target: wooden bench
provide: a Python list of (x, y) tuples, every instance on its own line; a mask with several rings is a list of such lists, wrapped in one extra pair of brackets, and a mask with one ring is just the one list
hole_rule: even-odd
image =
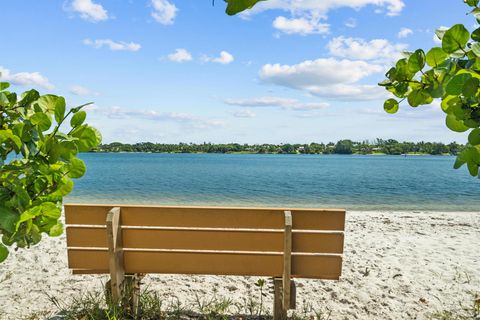
[(110, 274), (111, 299), (117, 304), (125, 293), (123, 285), (126, 275), (154, 273), (161, 274), (181, 274), (263, 276), (274, 278), (274, 319), (285, 319), (287, 310), (295, 307), (295, 286), (292, 278), (339, 279), (341, 274), (345, 219), (345, 210), (327, 209), (234, 208), (222, 207), (191, 207), (69, 204), (65, 205), (68, 263), (74, 274)]

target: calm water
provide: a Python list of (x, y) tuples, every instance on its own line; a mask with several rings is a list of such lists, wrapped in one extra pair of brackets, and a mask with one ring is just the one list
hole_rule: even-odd
[(284, 206), (343, 207), (348, 209), (443, 210), (476, 211), (480, 210), (480, 180), (470, 177), (464, 168), (457, 170), (452, 169), (454, 157), (415, 156), (354, 156), (326, 155), (234, 155), (212, 154), (116, 154), (99, 153), (81, 155), (87, 164), (88, 170), (85, 177), (75, 182), (75, 189), (66, 202), (172, 204), (195, 205)]

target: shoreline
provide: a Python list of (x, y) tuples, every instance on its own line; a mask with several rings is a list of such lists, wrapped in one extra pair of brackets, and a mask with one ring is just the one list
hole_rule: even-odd
[(394, 156), (398, 157), (413, 156), (421, 156), (444, 157), (454, 157), (457, 155), (451, 154), (439, 154), (417, 153), (398, 154), (376, 153), (354, 153), (350, 154), (330, 153), (269, 153), (247, 152), (161, 152), (139, 151), (92, 151), (88, 152), (79, 152), (82, 154), (203, 154), (230, 155), (287, 155), (318, 156)]
[[(480, 278), (478, 247), (480, 240), (480, 212), (424, 212), (402, 211), (395, 212), (383, 211), (347, 211), (343, 273), (340, 281), (325, 281), (297, 279), (297, 303), (298, 312), (307, 302), (318, 310), (332, 310), (331, 319), (426, 319), (431, 314), (444, 310), (458, 310), (459, 303), (466, 305), (474, 299), (468, 292), (479, 294)], [(67, 268), (65, 235), (58, 238), (45, 238), (36, 248), (14, 252), (0, 267), (0, 315), (0, 319), (19, 319), (32, 313), (53, 308), (45, 293), (64, 301), (78, 296), (81, 292), (102, 290), (101, 283), (107, 280), (107, 276), (72, 276)], [(238, 301), (252, 293), (256, 277), (194, 276), (183, 275), (148, 275), (143, 288), (154, 290), (167, 299), (177, 299), (188, 305), (196, 294), (207, 298), (216, 290), (218, 296), (225, 297)], [(272, 296), (268, 295), (265, 299), (266, 306), (271, 307)]]
[(260, 203), (251, 203), (244, 205), (239, 202), (224, 202), (220, 203), (206, 202), (183, 202), (185, 201), (173, 202), (149, 201), (142, 199), (130, 199), (114, 201), (109, 201), (102, 199), (71, 199), (67, 197), (64, 201), (64, 204), (84, 204), (107, 205), (127, 205), (150, 206), (183, 207), (229, 207), (252, 208), (268, 208), (283, 209), (308, 208), (331, 209), (344, 209), (348, 212), (363, 212), (368, 213), (383, 212), (394, 213), (410, 212), (418, 214), (419, 213), (437, 213), (439, 212), (465, 214), (463, 213), (474, 214), (480, 212), (473, 209), (474, 205), (470, 208), (466, 210), (462, 210), (456, 207), (450, 208), (407, 208), (380, 207), (377, 208), (373, 207), (369, 208), (361, 207), (352, 208), (347, 205), (337, 205), (333, 206), (325, 205), (318, 205), (306, 204), (289, 206)]

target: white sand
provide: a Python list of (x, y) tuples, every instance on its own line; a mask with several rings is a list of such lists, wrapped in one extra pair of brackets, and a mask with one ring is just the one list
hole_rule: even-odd
[[(317, 310), (332, 310), (331, 319), (424, 319), (434, 312), (446, 309), (459, 309), (461, 304), (468, 306), (472, 304), (474, 294), (480, 294), (480, 213), (398, 212), (348, 212), (343, 273), (341, 281), (298, 280), (298, 311), (302, 310), (303, 300), (309, 301)], [(0, 267), (0, 319), (19, 319), (34, 312), (54, 309), (46, 294), (65, 300), (87, 290), (101, 289), (102, 282), (106, 281), (105, 276), (72, 276), (67, 267), (65, 237), (51, 239), (44, 239), (40, 245), (30, 250), (13, 253)], [(191, 303), (196, 293), (207, 296), (217, 289), (217, 295), (229, 297), (236, 301), (248, 296), (248, 291), (256, 290), (252, 283), (257, 279), (244, 277), (186, 276), (147, 276), (144, 281), (149, 288), (157, 290), (164, 296), (175, 296), (185, 303)], [(266, 302), (269, 307), (272, 301), (270, 294)]]

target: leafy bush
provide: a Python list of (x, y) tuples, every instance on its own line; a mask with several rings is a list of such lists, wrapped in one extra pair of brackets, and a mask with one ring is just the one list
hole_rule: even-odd
[[(29, 90), (18, 96), (13, 92), (7, 91), (10, 83), (0, 82), (0, 236), (0, 263), (8, 257), (8, 247), (15, 244), (18, 249), (39, 243), (44, 232), (50, 236), (57, 236), (63, 233), (63, 226), (60, 220), (63, 197), (70, 193), (73, 187), (72, 179), (82, 177), (87, 169), (84, 162), (76, 157), (78, 153), (89, 151), (101, 142), (101, 137), (98, 131), (84, 123), (87, 114), (82, 109), (85, 105), (73, 108), (66, 112), (66, 103), (63, 97), (52, 95), (41, 95), (35, 90)], [(60, 128), (71, 115), (68, 133), (61, 133)]]
[[(386, 74), (387, 79), (379, 84), (395, 95), (400, 101), (392, 98), (385, 101), (384, 106), (385, 111), (389, 113), (396, 113), (401, 102), (406, 100), (411, 107), (430, 104), (437, 98), (442, 99), (441, 106), (446, 115), (446, 126), (451, 130), (457, 132), (465, 132), (470, 130), (467, 147), (459, 153), (453, 167), (457, 169), (466, 163), (471, 176), (479, 176), (480, 153), (480, 27), (470, 33), (464, 25), (456, 24), (447, 30), (440, 29), (435, 32), (442, 43), (440, 47), (434, 47), (426, 53), (421, 49), (411, 52), (405, 52), (405, 57), (397, 61), (395, 66), (390, 69)], [(480, 15), (479, 0), (465, 0), (466, 4), (472, 8), (470, 13), (480, 23)]]

